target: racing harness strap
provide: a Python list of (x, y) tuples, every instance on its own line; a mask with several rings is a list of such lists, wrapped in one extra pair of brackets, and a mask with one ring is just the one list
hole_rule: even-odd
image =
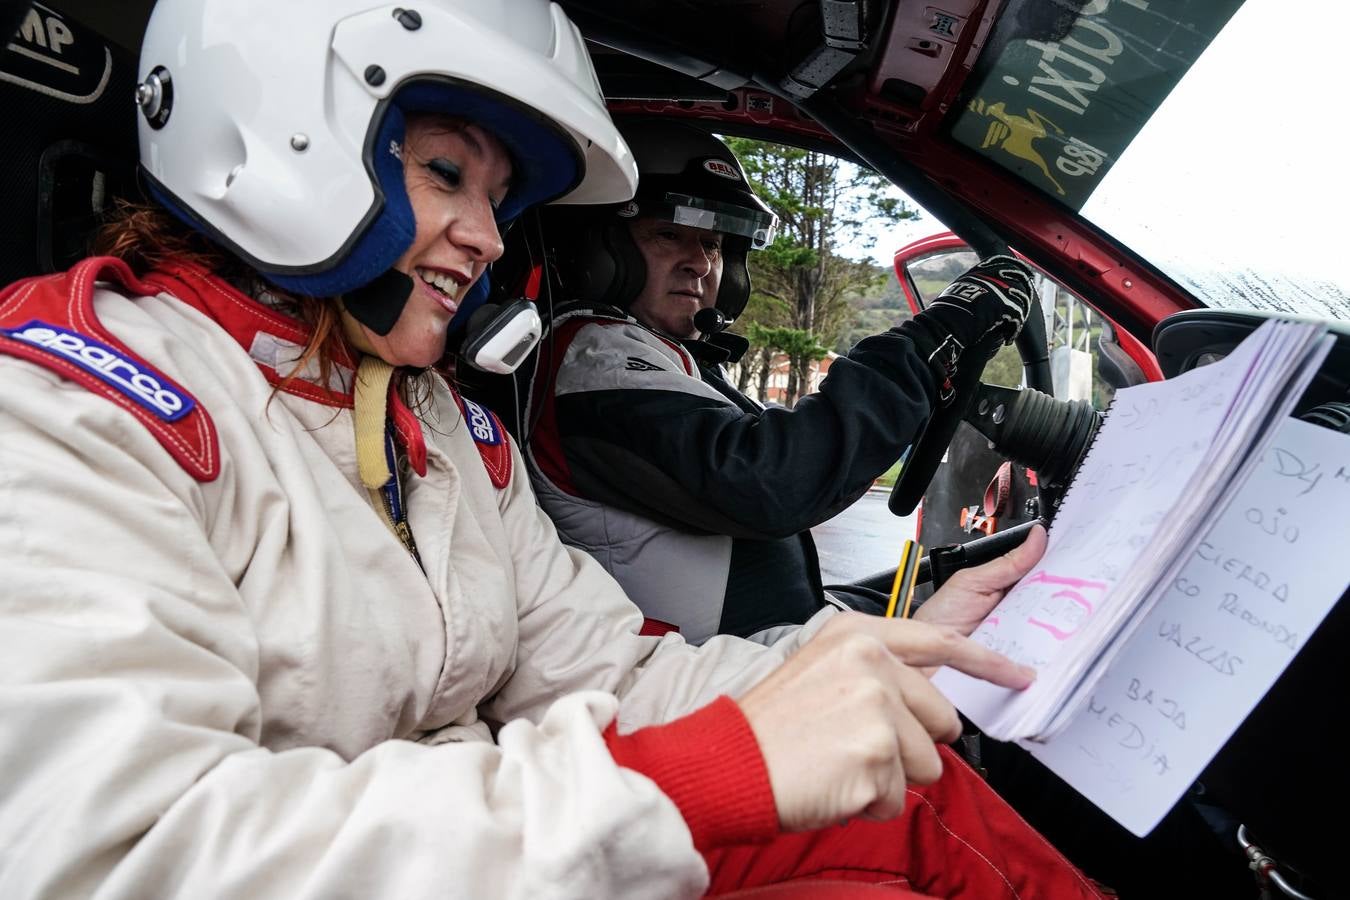
[(1000, 517), (1004, 512), (1010, 495), (1012, 480), (1012, 465), (1011, 461), (1005, 461), (999, 467), (996, 474), (987, 487), (982, 502), (982, 510), (984, 515), (991, 518)]
[(993, 535), (997, 530), (999, 519), (1006, 510), (1012, 483), (1012, 462), (1005, 461), (999, 467), (995, 475), (985, 490), (981, 506), (963, 506), (960, 512), (959, 525), (968, 533), (980, 532), (986, 535)]

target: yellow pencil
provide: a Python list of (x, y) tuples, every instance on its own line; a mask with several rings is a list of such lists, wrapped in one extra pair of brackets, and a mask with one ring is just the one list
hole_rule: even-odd
[(919, 563), (924, 553), (923, 545), (915, 542), (906, 562), (909, 571), (905, 578), (905, 600), (901, 614), (901, 617), (906, 619), (910, 617), (912, 603), (917, 582)]
[(909, 618), (920, 560), (923, 554), (923, 545), (911, 540), (906, 540), (904, 544), (885, 615), (889, 618), (894, 616), (903, 590), (904, 600), (900, 618)]

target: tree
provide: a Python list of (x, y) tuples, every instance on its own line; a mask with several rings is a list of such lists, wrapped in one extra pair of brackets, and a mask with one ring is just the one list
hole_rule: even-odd
[(773, 332), (785, 318), (784, 314), (785, 306), (764, 295), (752, 292), (746, 309), (738, 319), (739, 329), (750, 343), (750, 348), (737, 365), (737, 388), (743, 393), (749, 394), (752, 380), (756, 387), (756, 395), (761, 403), (767, 401), (767, 391), (773, 357), (779, 351), (773, 340)]
[(843, 355), (855, 344), (864, 338), (884, 331), (912, 317), (907, 301), (903, 296), (893, 266), (878, 266), (875, 270), (879, 284), (873, 287), (849, 292), (846, 296), (846, 301), (851, 311), (850, 319), (841, 331), (833, 349)]
[(796, 398), (806, 393), (806, 387), (809, 382), (809, 363), (824, 359), (829, 351), (816, 340), (816, 336), (808, 331), (792, 328), (776, 328), (775, 341), (780, 351), (786, 355), (790, 363), (785, 394), (789, 403), (794, 402)]
[[(776, 349), (789, 357), (789, 387), (785, 403), (792, 405), (808, 382), (811, 362), (824, 357), (824, 348), (834, 346), (848, 318), (847, 295), (877, 286), (883, 277), (870, 262), (850, 259), (836, 252), (841, 243), (863, 232), (863, 222), (880, 217), (892, 222), (919, 217), (917, 212), (900, 199), (885, 195), (889, 183), (880, 175), (821, 152), (732, 137), (726, 141), (741, 160), (756, 191), (780, 218), (779, 234), (771, 245), (749, 258), (754, 290), (744, 315), (744, 332), (762, 360), (764, 347), (749, 331), (750, 324), (799, 332), (801, 337), (788, 338), (784, 332), (774, 332), (785, 342)], [(855, 243), (866, 249), (873, 241), (864, 238)]]
[[(802, 330), (789, 327), (773, 327), (750, 321), (746, 328), (746, 336), (756, 350), (753, 356), (743, 358), (738, 379), (738, 388), (745, 392), (752, 377), (757, 378), (757, 392), (761, 403), (767, 400), (768, 379), (772, 370), (772, 362), (775, 355), (781, 352), (791, 360), (797, 358), (813, 361), (824, 359), (829, 353), (828, 349), (817, 342), (814, 335)], [(795, 398), (804, 392), (799, 373), (790, 366), (786, 391), (787, 396)]]

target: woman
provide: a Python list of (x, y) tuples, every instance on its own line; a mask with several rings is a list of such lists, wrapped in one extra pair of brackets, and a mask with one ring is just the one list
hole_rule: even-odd
[[(949, 664), (1014, 688), (1029, 683), (1028, 673), (960, 636), (1039, 555), (1039, 544), (969, 576), (939, 603), (948, 626), (823, 615), (770, 648), (719, 638), (695, 651), (675, 638), (642, 637), (642, 618), (594, 562), (559, 545), (497, 420), (426, 372), (484, 296), (485, 269), (501, 253), (500, 228), (527, 205), (554, 199), (611, 203), (633, 192), (634, 167), (605, 113), (579, 36), (557, 7), (535, 1), (434, 0), (414, 9), (368, 8), (362, 0), (161, 0), (145, 36), (139, 92), (143, 173), (159, 208), (131, 209), (103, 235), (107, 256), (0, 294), (0, 504), (6, 589), (0, 611), (0, 756), (6, 764), (0, 823), (0, 895), (134, 897), (693, 896), (714, 889), (790, 878), (782, 860), (747, 844), (861, 815), (891, 819), (906, 802), (906, 781), (934, 782), (943, 768), (934, 740), (954, 737), (957, 717), (915, 666)], [(999, 806), (972, 816), (972, 785), (949, 764), (948, 777), (893, 824), (828, 829), (814, 846), (867, 846), (922, 887), (1078, 884), (1058, 857), (1003, 851)], [(920, 818), (931, 807), (971, 823), (985, 863), (934, 844), (953, 822)]]

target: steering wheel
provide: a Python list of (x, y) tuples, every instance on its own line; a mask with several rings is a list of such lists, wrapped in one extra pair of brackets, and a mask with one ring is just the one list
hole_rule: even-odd
[[(904, 516), (911, 514), (925, 493), (939, 466), (956, 431), (978, 392), (984, 367), (1003, 343), (996, 334), (971, 347), (962, 358), (951, 401), (945, 406), (934, 411), (923, 431), (903, 459), (899, 476), (892, 489), (888, 505), (893, 515)], [(1025, 324), (1015, 340), (1023, 365), (1027, 386), (1049, 394), (1053, 393), (1048, 344), (1043, 312), (1037, 295), (1033, 293)]]

